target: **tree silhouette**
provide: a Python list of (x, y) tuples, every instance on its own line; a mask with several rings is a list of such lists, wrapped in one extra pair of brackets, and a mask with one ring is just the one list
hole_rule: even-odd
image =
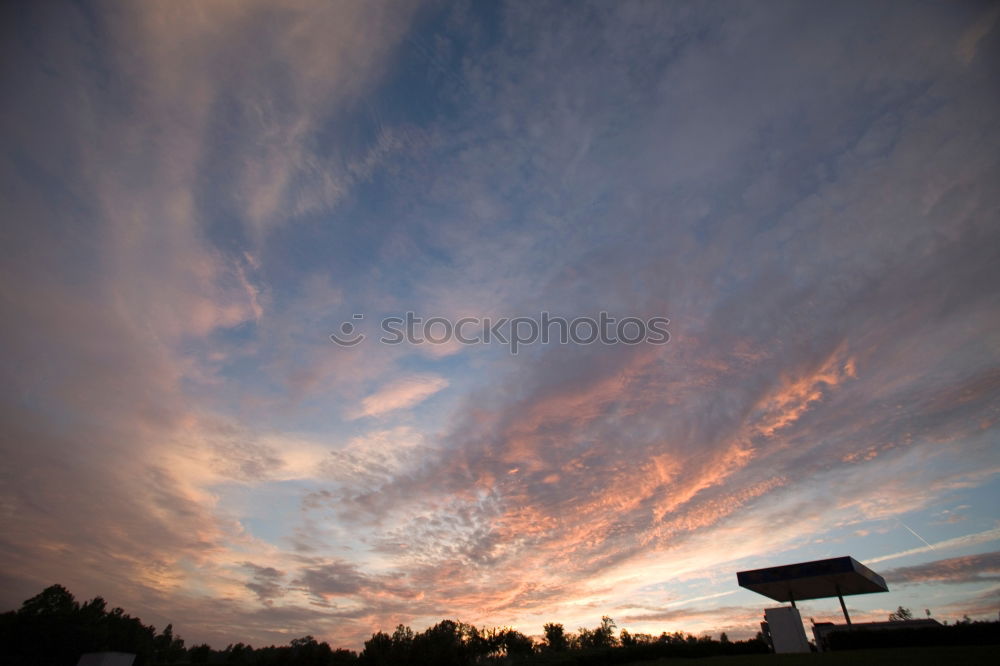
[(602, 616), (601, 625), (594, 629), (580, 628), (577, 635), (577, 642), (580, 647), (585, 649), (602, 648), (612, 647), (618, 643), (613, 633), (617, 626), (609, 616)]
[(547, 649), (554, 651), (563, 651), (569, 648), (569, 641), (566, 635), (562, 624), (554, 623), (548, 623), (543, 626), (546, 644)]
[(896, 611), (892, 612), (888, 618), (890, 622), (911, 620), (913, 616), (911, 611), (905, 607), (899, 606)]
[(530, 655), (534, 652), (535, 646), (533, 640), (522, 633), (512, 629), (506, 629), (501, 632), (500, 641), (503, 656), (518, 657), (522, 657)]
[(467, 640), (478, 637), (478, 632), (468, 630), (473, 627), (450, 620), (444, 620), (414, 637), (412, 654), (414, 664), (436, 664), (440, 666), (462, 666), (468, 662), (475, 651), (474, 641)]
[(6, 664), (75, 664), (80, 655), (87, 652), (113, 650), (137, 654), (135, 666), (143, 666), (152, 663), (154, 655), (155, 629), (128, 615), (120, 607), (107, 612), (105, 599), (97, 597), (80, 605), (67, 589), (60, 585), (53, 585), (23, 603), (20, 609), (4, 614), (0, 627), (0, 644)]
[(180, 660), (185, 656), (184, 641), (178, 637), (174, 637), (173, 632), (172, 624), (168, 624), (161, 634), (154, 639), (155, 658), (158, 662), (167, 664), (174, 663)]
[[(373, 666), (387, 666), (394, 663), (405, 664), (408, 660), (399, 659), (398, 661), (393, 659), (393, 638), (384, 632), (377, 632), (371, 636), (371, 638), (364, 643), (364, 648), (360, 656), (361, 662)], [(408, 658), (409, 648), (407, 648), (406, 653)]]
[[(332, 650), (329, 644), (308, 635), (291, 640), (288, 645), (257, 648), (241, 643), (230, 644), (225, 650), (213, 650), (207, 643), (187, 648), (170, 623), (160, 633), (118, 608), (109, 609), (101, 596), (80, 604), (66, 588), (56, 584), (24, 602), (19, 610), (0, 614), (0, 663), (4, 666), (74, 666), (82, 653), (107, 650), (137, 654), (135, 666), (157, 666), (176, 663), (260, 666), (342, 666), (359, 663), (374, 666), (476, 666), (510, 664), (629, 663), (665, 657), (699, 657), (717, 654), (758, 654), (768, 651), (762, 640), (730, 642), (724, 633), (719, 643), (707, 636), (697, 637), (679, 632), (657, 636), (621, 630), (617, 639), (615, 621), (604, 615), (598, 628), (581, 628), (578, 635), (567, 635), (562, 624), (545, 623), (545, 643), (538, 647), (531, 638), (510, 627), (484, 628), (452, 620), (444, 620), (418, 633), (400, 624), (391, 635), (380, 631), (371, 636), (360, 655), (345, 649)], [(575, 649), (586, 650), (580, 654), (563, 654)]]
[(202, 644), (189, 648), (188, 653), (188, 659), (191, 664), (204, 664), (208, 663), (213, 651), (209, 645), (205, 644)]
[(56, 584), (47, 588), (37, 595), (23, 602), (21, 608), (18, 612), (21, 617), (45, 617), (68, 616), (79, 610), (79, 605), (72, 594), (64, 586)]

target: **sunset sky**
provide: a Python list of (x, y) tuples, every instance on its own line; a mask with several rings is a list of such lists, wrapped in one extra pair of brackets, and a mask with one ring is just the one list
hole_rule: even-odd
[[(998, 617), (1000, 590), (1000, 5), (993, 2), (364, 2), (163, 1), (3, 3), (0, 77), (0, 612), (56, 582), (198, 642), (279, 644), (306, 634), (356, 650), (372, 632), (405, 623), (419, 630), (444, 618), (538, 634), (546, 621), (593, 628), (605, 614), (630, 631), (754, 634), (768, 599), (737, 587), (737, 570), (850, 554), (887, 578), (890, 593), (847, 598), (854, 619), (882, 619), (899, 605), (943, 619)], [(668, 344), (531, 344), (513, 354), (504, 344), (383, 344), (377, 340), (382, 317), (596, 317), (603, 311), (615, 317), (670, 318)], [(836, 599), (800, 603), (803, 617), (837, 621), (841, 611)], [(369, 337), (352, 348), (330, 342), (345, 321)]]

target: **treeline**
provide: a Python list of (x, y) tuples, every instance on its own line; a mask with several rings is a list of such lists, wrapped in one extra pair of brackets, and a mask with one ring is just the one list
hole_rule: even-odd
[(469, 666), (483, 664), (536, 664), (540, 666), (618, 664), (667, 656), (691, 657), (768, 652), (762, 639), (732, 642), (723, 633), (719, 640), (680, 633), (654, 635), (622, 631), (616, 636), (616, 625), (608, 616), (594, 629), (581, 628), (575, 633), (566, 633), (562, 624), (546, 624), (544, 638), (539, 642), (511, 628), (481, 628), (447, 619), (419, 633), (401, 624), (392, 634), (381, 632), (373, 634), (360, 654), (346, 649), (336, 649), (309, 636), (293, 640), (287, 645), (255, 648), (238, 642), (218, 651), (205, 644), (187, 647), (183, 639), (174, 635), (170, 624), (161, 633), (118, 608), (109, 610), (101, 597), (80, 604), (66, 588), (56, 584), (24, 602), (20, 609), (0, 615), (0, 663), (12, 666), (75, 666), (81, 653), (115, 651), (137, 654), (134, 666), (150, 666), (192, 664), (238, 664), (250, 666), (337, 666), (347, 664), (378, 666)]
[(170, 624), (160, 633), (118, 608), (108, 610), (105, 600), (99, 597), (79, 604), (70, 592), (60, 585), (53, 585), (23, 603), (19, 610), (0, 614), (0, 662), (12, 665), (75, 666), (82, 653), (100, 651), (119, 651), (137, 654), (136, 666), (145, 666), (160, 661), (167, 662), (186, 657), (183, 640), (174, 636)]
[(544, 636), (540, 643), (511, 628), (481, 629), (464, 623), (445, 620), (421, 633), (414, 633), (410, 628), (400, 625), (392, 635), (381, 632), (374, 634), (365, 644), (358, 663), (374, 666), (463, 666), (477, 664), (498, 664), (552, 666), (596, 666), (628, 663), (665, 657), (702, 657), (706, 656), (767, 653), (770, 649), (760, 636), (747, 641), (730, 641), (723, 632), (718, 641), (706, 636), (699, 637), (679, 632), (655, 635), (640, 633), (631, 633), (624, 629), (616, 636), (616, 625), (610, 617), (603, 617), (600, 625), (594, 629), (581, 628), (574, 634), (566, 632), (562, 624), (551, 623), (544, 626)]
[(99, 597), (80, 603), (62, 585), (53, 585), (34, 597), (25, 601), (19, 609), (0, 614), (0, 664), (7, 666), (75, 666), (81, 654), (91, 652), (114, 651), (136, 654), (134, 666), (154, 666), (171, 664), (220, 663), (235, 664), (311, 666), (331, 666), (357, 663), (357, 654), (348, 650), (332, 650), (328, 644), (318, 642), (310, 636), (293, 640), (289, 646), (273, 646), (255, 649), (242, 644), (231, 645), (224, 650), (213, 650), (207, 645), (186, 647), (183, 639), (173, 634), (172, 626), (168, 625), (162, 632), (117, 608), (108, 610), (105, 600)]

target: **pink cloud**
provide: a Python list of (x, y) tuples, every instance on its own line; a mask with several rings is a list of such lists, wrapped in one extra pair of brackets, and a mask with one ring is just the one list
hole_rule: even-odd
[(362, 399), (359, 407), (349, 413), (349, 418), (354, 419), (379, 416), (398, 410), (412, 408), (448, 386), (448, 379), (435, 375), (424, 374), (410, 376), (395, 380), (372, 394)]

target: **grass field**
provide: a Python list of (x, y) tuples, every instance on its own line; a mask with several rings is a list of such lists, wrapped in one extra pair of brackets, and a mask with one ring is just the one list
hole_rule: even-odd
[(754, 655), (692, 659), (669, 658), (651, 661), (635, 662), (628, 666), (748, 666), (752, 665), (781, 666), (838, 666), (842, 665), (875, 666), (974, 666), (982, 664), (994, 665), (1000, 663), (1000, 646), (965, 646), (945, 647), (892, 648), (789, 655)]

